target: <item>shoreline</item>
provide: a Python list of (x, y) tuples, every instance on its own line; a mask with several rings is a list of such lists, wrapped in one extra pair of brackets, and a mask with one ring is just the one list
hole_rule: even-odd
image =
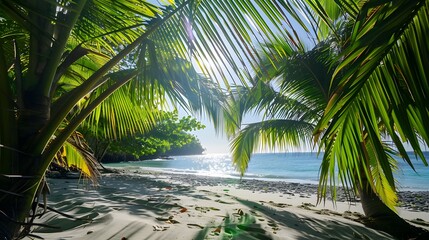
[[(363, 216), (360, 203), (337, 202), (335, 206), (328, 200), (323, 204), (316, 205), (316, 185), (252, 180), (229, 179), (191, 175), (173, 174), (143, 170), (139, 171), (103, 174), (98, 186), (95, 187), (75, 179), (48, 179), (52, 193), (48, 198), (48, 206), (61, 212), (74, 217), (73, 219), (49, 210), (46, 214), (36, 221), (53, 227), (34, 227), (32, 234), (48, 239), (207, 239), (349, 239), (355, 238), (366, 239), (392, 239), (389, 235), (366, 227), (360, 223)], [(420, 227), (429, 229), (429, 212), (412, 211), (399, 207), (399, 214), (409, 221), (416, 223)]]
[[(318, 185), (310, 183), (305, 183), (282, 181), (274, 181), (259, 179), (244, 179), (225, 177), (205, 176), (194, 174), (189, 174), (165, 172), (153, 170), (137, 170), (129, 171), (121, 169), (117, 169), (126, 174), (136, 174), (144, 176), (157, 175), (166, 177), (174, 180), (194, 186), (218, 186), (224, 184), (233, 184), (237, 186), (237, 188), (241, 189), (265, 192), (289, 194), (310, 195), (317, 195)], [(407, 190), (407, 191), (398, 191), (398, 207), (411, 211), (422, 212), (429, 212), (429, 191), (415, 191)], [(337, 202), (354, 203), (358, 203), (360, 199), (355, 199), (349, 202), (341, 186), (337, 188)], [(332, 201), (332, 200), (328, 193), (326, 200), (327, 203)]]

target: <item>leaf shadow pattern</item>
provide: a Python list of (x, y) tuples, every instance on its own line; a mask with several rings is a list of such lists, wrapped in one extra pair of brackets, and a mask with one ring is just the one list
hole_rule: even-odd
[[(79, 228), (83, 229), (92, 224), (106, 224), (115, 220), (112, 212), (125, 212), (130, 215), (142, 219), (147, 218), (147, 219), (170, 214), (172, 210), (180, 211), (179, 199), (175, 196), (185, 194), (197, 199), (208, 199), (205, 195), (195, 190), (190, 186), (186, 186), (170, 183), (159, 179), (155, 176), (151, 177), (135, 175), (129, 175), (125, 176), (116, 174), (107, 174), (101, 179), (98, 186), (93, 186), (85, 185), (74, 180), (54, 179), (50, 181), (51, 194), (48, 199), (48, 205), (52, 208), (60, 212), (67, 213), (75, 218), (66, 217), (49, 210), (39, 221), (57, 228), (49, 228), (41, 226), (33, 228), (33, 233), (36, 235), (40, 233), (62, 233)], [(122, 232), (126, 230), (129, 237), (137, 228), (142, 229), (146, 227), (143, 223), (132, 223), (131, 226), (124, 226)], [(87, 239), (93, 239), (97, 236), (91, 234), (92, 238)], [(152, 226), (147, 231), (153, 231)], [(81, 231), (87, 233), (87, 229)]]
[[(269, 202), (255, 202), (233, 196), (228, 193), (217, 193), (204, 190), (198, 190), (190, 185), (174, 183), (174, 176), (155, 176), (125, 175), (112, 174), (103, 176), (98, 187), (84, 187), (69, 180), (59, 180), (51, 181), (51, 190), (52, 194), (49, 199), (49, 205), (55, 209), (73, 216), (79, 219), (71, 219), (50, 211), (37, 221), (61, 228), (55, 229), (40, 227), (35, 227), (33, 233), (49, 239), (123, 239), (142, 239), (142, 233), (145, 239), (316, 239), (392, 239), (388, 235), (374, 231), (352, 221), (348, 225), (344, 221), (336, 222), (337, 217), (330, 219), (326, 215), (322, 218), (310, 217), (288, 210), (293, 207)], [(191, 205), (181, 206), (186, 202), (181, 200), (186, 198), (192, 199)], [(189, 229), (186, 236), (179, 233), (185, 228)], [(158, 219), (173, 219), (169, 224)], [(314, 211), (301, 209), (299, 211)], [(179, 224), (170, 224), (177, 221)]]
[[(321, 240), (329, 239), (330, 240), (355, 239), (393, 239), (390, 235), (370, 229), (361, 224), (352, 221), (348, 221), (349, 223), (340, 222), (335, 220), (338, 216), (334, 218), (330, 219), (326, 215), (322, 218), (313, 217), (311, 218), (283, 209), (280, 210), (252, 201), (236, 198), (239, 203), (254, 210), (250, 211), (258, 216), (264, 215), (269, 218), (268, 222), (275, 223), (276, 227), (282, 229), (287, 229), (286, 232), (293, 232), (294, 236), (287, 236), (293, 239), (302, 240), (306, 239)], [(304, 210), (307, 211), (317, 211), (311, 210)]]

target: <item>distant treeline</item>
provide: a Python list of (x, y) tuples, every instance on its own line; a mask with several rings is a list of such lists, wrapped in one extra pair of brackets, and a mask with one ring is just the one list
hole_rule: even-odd
[(142, 134), (138, 134), (116, 141), (111, 141), (96, 139), (91, 140), (92, 147), (98, 154), (97, 158), (103, 163), (107, 163), (144, 160), (171, 156), (184, 155), (198, 155), (203, 153), (205, 149), (202, 146), (198, 138), (190, 132), (204, 128), (205, 126), (195, 119), (190, 116), (183, 117), (179, 119), (177, 111), (172, 112), (167, 112), (163, 113), (163, 117), (152, 130)]

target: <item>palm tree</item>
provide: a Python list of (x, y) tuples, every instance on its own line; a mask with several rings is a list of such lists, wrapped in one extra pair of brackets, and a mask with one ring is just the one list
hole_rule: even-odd
[[(326, 180), (336, 164), (339, 168), (339, 173), (343, 181), (352, 182), (359, 190), (366, 215), (372, 218), (371, 226), (381, 229), (403, 239), (418, 236), (419, 232), (397, 216), (392, 210), (382, 205), (392, 206), (396, 188), (391, 166), (390, 149), (386, 147), (385, 139), (392, 139), (392, 144), (406, 162), (414, 168), (403, 143), (407, 141), (426, 166), (427, 162), (422, 152), (422, 146), (429, 145), (428, 130), (429, 124), (427, 98), (429, 92), (427, 75), (423, 69), (427, 68), (428, 58), (427, 32), (429, 28), (428, 13), (429, 1), (389, 1), (382, 3), (375, 1), (370, 1), (360, 6), (352, 1), (340, 1), (338, 7), (353, 20), (352, 33), (342, 55), (343, 60), (336, 70), (333, 79), (339, 82), (332, 90), (332, 95), (323, 117), (317, 126), (316, 137), (320, 136), (325, 150), (323, 162), (326, 163), (321, 172)], [(323, 18), (328, 25), (334, 21), (326, 13)], [(367, 200), (371, 204), (364, 204)]]
[[(233, 161), (238, 170), (243, 174), (247, 168), (252, 152), (257, 151), (260, 144), (265, 145), (271, 148), (278, 147), (285, 149), (292, 147), (298, 147), (302, 144), (311, 143), (314, 129), (322, 115), (329, 99), (329, 85), (333, 70), (334, 51), (331, 50), (331, 46), (326, 42), (322, 42), (311, 50), (293, 49), (289, 43), (285, 41), (278, 44), (283, 47), (285, 55), (278, 55), (263, 59), (260, 65), (264, 67), (259, 75), (254, 78), (251, 87), (236, 86), (236, 89), (230, 99), (226, 121), (228, 133), (234, 137), (231, 143)], [(243, 115), (250, 112), (255, 112), (264, 116), (262, 121), (241, 126)], [(276, 65), (271, 64), (272, 59), (276, 59)], [(272, 47), (267, 45), (267, 49)]]
[[(154, 117), (157, 108), (169, 102), (178, 102), (193, 111), (206, 112), (217, 123), (216, 113), (220, 113), (217, 102), (216, 88), (222, 81), (228, 86), (227, 78), (234, 77), (244, 81), (253, 67), (244, 63), (262, 57), (255, 52), (254, 43), (272, 41), (273, 31), (281, 32), (286, 36), (294, 35), (293, 31), (283, 29), (281, 22), (288, 22), (292, 17), (304, 26), (290, 3), (285, 1), (272, 2), (268, 1), (176, 1), (176, 5), (156, 6), (147, 1), (139, 0), (56, 0), (52, 1), (4, 0), (0, 2), (0, 189), (0, 238), (11, 239), (21, 237), (22, 226), (31, 226), (31, 219), (35, 217), (39, 195), (46, 191), (43, 181), (44, 172), (54, 157), (69, 138), (86, 118), (96, 125), (100, 122), (97, 113), (89, 118), (90, 114), (105, 100), (113, 94), (130, 95), (135, 103), (142, 107), (146, 122), (133, 121), (135, 114), (129, 111), (124, 115), (112, 111), (108, 112), (115, 121), (114, 128), (105, 130), (105, 134), (123, 134), (128, 131), (144, 130)], [(203, 73), (216, 78), (217, 82), (207, 86), (205, 78), (189, 75), (190, 62), (197, 64)], [(118, 97), (116, 101), (122, 102), (123, 98)], [(98, 111), (106, 111), (102, 106)], [(213, 61), (207, 66), (206, 61)]]
[[(247, 96), (232, 104), (233, 108), (240, 113), (254, 109), (270, 114), (275, 109), (282, 120), (270, 120), (246, 126), (232, 142), (234, 161), (242, 173), (246, 167), (255, 146), (260, 143), (257, 137), (262, 136), (261, 142), (271, 147), (278, 142), (282, 147), (297, 144), (298, 140), (304, 141), (310, 138), (311, 127), (314, 131), (316, 141), (325, 152), (321, 166), (319, 196), (325, 197), (327, 193), (327, 185), (331, 185), (331, 192), (334, 196), (337, 176), (345, 187), (360, 196), (365, 213), (369, 218), (368, 225), (374, 228), (380, 229), (402, 239), (419, 236), (423, 238), (429, 234), (410, 225), (395, 213), (396, 189), (392, 172), (396, 161), (391, 157), (397, 152), (413, 167), (403, 145), (403, 139), (408, 140), (422, 160), (426, 164), (421, 148), (420, 139), (428, 146), (428, 134), (427, 77), (424, 70), (427, 59), (426, 54), (428, 49), (424, 34), (428, 28), (427, 10), (428, 5), (427, 1), (405, 1), (385, 2), (369, 1), (362, 5), (350, 1), (326, 2), (308, 1), (320, 16), (319, 37), (326, 37), (326, 32), (338, 40), (338, 63), (324, 65), (329, 77), (326, 103), (314, 118), (302, 118), (310, 110), (299, 112), (283, 100), (286, 91), (281, 87), (273, 95), (266, 86), (264, 95), (259, 94), (267, 83), (256, 83), (257, 88), (251, 90), (253, 100)], [(304, 86), (295, 83), (295, 87), (288, 90), (288, 94), (303, 102), (312, 102), (310, 95), (296, 94), (296, 89), (301, 88), (301, 94), (306, 92)], [(337, 31), (338, 23), (346, 19), (350, 22), (351, 33), (342, 41), (344, 31)], [(241, 115), (237, 114), (228, 128), (233, 132), (240, 126)], [(392, 139), (397, 151), (384, 141), (388, 136)], [(291, 63), (290, 57), (284, 61), (285, 66)], [(268, 77), (273, 79), (279, 75), (273, 74)], [(276, 72), (286, 77), (286, 72)], [(303, 64), (300, 68), (306, 68), (309, 64)], [(305, 129), (301, 124), (309, 124)], [(301, 80), (299, 74), (295, 81)], [(303, 85), (309, 87), (313, 84)]]

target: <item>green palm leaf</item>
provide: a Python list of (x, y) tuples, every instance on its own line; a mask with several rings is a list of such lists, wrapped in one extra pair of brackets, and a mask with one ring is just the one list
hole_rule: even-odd
[[(428, 45), (425, 35), (429, 26), (428, 17), (428, 1), (399, 1), (394, 4), (389, 2), (381, 3), (370, 1), (364, 5), (356, 20), (351, 38), (346, 48), (343, 61), (336, 70), (334, 82), (338, 82), (324, 115), (317, 129), (324, 131), (323, 140), (326, 151), (332, 153), (342, 150), (342, 155), (335, 157), (327, 155), (328, 162), (338, 161), (338, 166), (344, 170), (356, 166), (357, 162), (351, 162), (353, 158), (360, 156), (358, 161), (363, 162), (369, 161), (368, 156), (374, 158), (377, 163), (373, 168), (367, 169), (356, 175), (358, 181), (363, 178), (370, 178), (372, 188), (389, 207), (393, 208), (395, 186), (392, 171), (391, 160), (381, 138), (380, 125), (384, 128), (402, 157), (413, 167), (403, 142), (408, 141), (422, 161), (427, 164), (421, 148), (421, 144), (428, 145), (428, 126), (429, 120), (427, 102), (428, 82), (424, 67), (428, 61), (427, 57)], [(325, 168), (321, 173), (325, 175), (329, 174), (333, 179), (334, 175)], [(353, 173), (349, 172), (349, 182)]]
[[(281, 44), (284, 48), (285, 55), (276, 55), (271, 59), (267, 59), (259, 65), (264, 66), (259, 75), (253, 78), (253, 88), (237, 87), (228, 104), (229, 108), (226, 127), (228, 132), (233, 138), (231, 145), (233, 161), (239, 171), (243, 174), (247, 168), (252, 152), (259, 150), (258, 146), (274, 149), (278, 147), (281, 151), (290, 148), (296, 148), (300, 145), (312, 145), (312, 133), (328, 101), (328, 93), (335, 57), (328, 41), (307, 52), (292, 52), (289, 44)], [(266, 120), (256, 123), (249, 124), (241, 128), (244, 114), (254, 112), (262, 114)], [(276, 58), (277, 64), (271, 66), (270, 60)], [(265, 52), (276, 52), (271, 49)], [(263, 71), (270, 74), (264, 76)]]
[(72, 168), (76, 168), (81, 171), (83, 176), (88, 178), (92, 180), (92, 182), (96, 183), (97, 179), (100, 175), (98, 168), (99, 165), (97, 161), (94, 157), (92, 152), (90, 148), (85, 141), (84, 137), (79, 132), (75, 132), (67, 141), (55, 157), (53, 161), (66, 169)]
[(231, 142), (231, 146), (233, 162), (239, 172), (243, 175), (247, 169), (252, 154), (265, 146), (271, 149), (278, 148), (278, 150), (286, 150), (289, 148), (303, 148), (302, 144), (311, 142), (314, 125), (311, 124), (304, 121), (285, 119), (273, 119), (246, 125)]

